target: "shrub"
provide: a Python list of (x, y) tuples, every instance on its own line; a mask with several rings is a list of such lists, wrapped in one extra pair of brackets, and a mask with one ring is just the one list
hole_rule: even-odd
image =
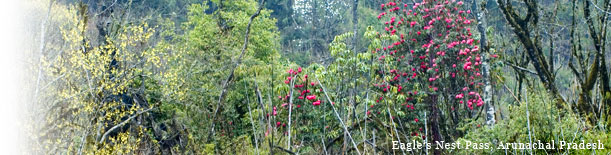
[[(586, 125), (584, 120), (572, 112), (556, 109), (550, 97), (545, 94), (539, 93), (528, 93), (528, 105), (524, 102), (518, 105), (509, 105), (509, 118), (499, 121), (494, 127), (477, 127), (476, 122), (462, 126), (468, 132), (464, 137), (457, 140), (463, 144), (467, 141), (478, 143), (490, 143), (490, 149), (474, 150), (476, 149), (466, 149), (454, 150), (463, 154), (467, 153), (472, 154), (505, 154), (506, 152), (530, 153), (528, 149), (523, 150), (515, 149), (497, 149), (500, 143), (529, 143), (531, 138), (534, 144), (538, 139), (544, 144), (554, 142), (557, 149), (547, 150), (533, 150), (533, 154), (557, 154), (561, 153), (578, 154), (593, 154), (592, 150), (559, 150), (559, 141), (574, 142), (578, 143), (582, 140), (588, 143), (596, 142), (599, 140), (608, 148), (611, 144), (610, 135), (602, 131), (594, 130), (590, 127)], [(606, 149), (604, 150), (596, 150), (596, 154), (606, 154), (610, 150)], [(530, 122), (530, 139), (529, 137), (528, 122)], [(526, 111), (528, 110), (529, 114), (527, 119)]]

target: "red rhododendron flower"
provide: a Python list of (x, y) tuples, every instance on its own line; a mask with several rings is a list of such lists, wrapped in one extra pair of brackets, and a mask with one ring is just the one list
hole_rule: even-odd
[(320, 102), (322, 101), (318, 100), (312, 103), (314, 106), (317, 106), (321, 104)]
[(312, 100), (316, 99), (316, 96), (314, 95), (310, 95), (305, 97), (307, 98), (305, 99)]

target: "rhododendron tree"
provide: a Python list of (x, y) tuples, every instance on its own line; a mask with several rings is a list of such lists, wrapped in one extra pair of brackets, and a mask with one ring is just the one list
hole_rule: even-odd
[[(472, 35), (473, 20), (469, 18), (470, 10), (462, 10), (463, 1), (450, 0), (429, 0), (413, 4), (413, 6), (403, 5), (401, 1), (391, 1), (381, 5), (382, 12), (377, 17), (384, 26), (384, 32), (377, 34), (381, 41), (380, 48), (371, 52), (377, 54), (379, 64), (375, 80), (372, 85), (379, 93), (376, 102), (403, 105), (404, 111), (423, 110), (428, 111), (433, 140), (441, 140), (439, 136), (439, 110), (445, 110), (444, 114), (448, 115), (455, 122), (463, 117), (471, 117), (470, 112), (483, 105), (482, 97), (479, 93), (481, 76), (480, 69), (481, 60), (480, 51)], [(466, 114), (459, 114), (462, 110)], [(416, 117), (414, 123), (419, 122)]]
[[(274, 114), (272, 120), (278, 120), (274, 131), (275, 131), (286, 137), (282, 139), (283, 143), (287, 143), (286, 148), (290, 149), (294, 142), (298, 139), (311, 139), (319, 142), (321, 137), (314, 134), (304, 134), (306, 133), (310, 133), (314, 130), (320, 130), (324, 128), (324, 126), (331, 125), (332, 123), (327, 124), (325, 119), (320, 117), (331, 112), (324, 105), (328, 103), (322, 97), (322, 93), (321, 88), (312, 77), (308, 75), (307, 70), (300, 67), (295, 68), (287, 69), (286, 72), (280, 75), (285, 79), (280, 85), (280, 96), (272, 103), (281, 105), (276, 116)], [(277, 124), (281, 122), (281, 126)], [(276, 111), (274, 106), (274, 113)]]

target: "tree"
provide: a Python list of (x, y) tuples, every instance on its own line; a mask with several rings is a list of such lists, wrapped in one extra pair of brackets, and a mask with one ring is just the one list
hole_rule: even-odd
[[(398, 1), (391, 1), (380, 6), (383, 11), (378, 17), (385, 25), (385, 32), (379, 35), (384, 44), (374, 52), (378, 55), (377, 75), (374, 86), (378, 93), (376, 102), (387, 106), (402, 105), (404, 110), (425, 109), (430, 114), (428, 118), (431, 136), (433, 141), (442, 141), (441, 131), (447, 129), (444, 119), (440, 110), (444, 110), (443, 114), (448, 114), (456, 125), (460, 119), (475, 117), (474, 108), (482, 106), (484, 103), (479, 92), (483, 84), (478, 81), (482, 78), (480, 67), (482, 62), (480, 48), (472, 37), (471, 28), (472, 20), (467, 18), (471, 11), (459, 9), (464, 5), (462, 1), (455, 2), (445, 1), (416, 3), (411, 7)], [(408, 116), (415, 118), (416, 123), (422, 114), (413, 113)], [(458, 111), (467, 113), (461, 115)], [(435, 151), (436, 155), (441, 152)]]
[(484, 102), (486, 105), (486, 125), (490, 126), (494, 125), (496, 121), (495, 116), (495, 112), (493, 96), (493, 92), (491, 84), (491, 68), (489, 58), (490, 60), (491, 53), (489, 53), (489, 49), (488, 42), (486, 34), (487, 23), (486, 16), (487, 11), (486, 6), (487, 2), (483, 1), (479, 6), (476, 0), (472, 0), (473, 2), (471, 10), (477, 17), (478, 22), (477, 27), (478, 32), (479, 30), (480, 36), (480, 41), (479, 39), (481, 49), (483, 54), (481, 55), (482, 59), (482, 70), (484, 87), (483, 92)]
[[(218, 149), (228, 151), (227, 147), (234, 147), (228, 139), (238, 137), (248, 132), (248, 130), (233, 130), (251, 122), (242, 120), (244, 116), (248, 114), (247, 106), (241, 103), (246, 101), (246, 94), (248, 90), (241, 89), (245, 83), (250, 88), (254, 87), (252, 81), (267, 81), (277, 77), (271, 73), (275, 70), (280, 70), (279, 57), (276, 47), (277, 41), (277, 35), (274, 19), (270, 18), (271, 11), (264, 8), (261, 9), (258, 16), (251, 16), (258, 12), (258, 3), (253, 0), (242, 3), (223, 3), (223, 9), (215, 10), (221, 13), (226, 24), (218, 25), (219, 19), (214, 13), (208, 14), (202, 11), (209, 8), (204, 4), (194, 4), (189, 7), (188, 21), (182, 27), (186, 29), (184, 35), (178, 35), (175, 40), (168, 43), (173, 44), (172, 54), (168, 58), (168, 68), (163, 77), (165, 84), (162, 89), (164, 100), (167, 104), (163, 105), (168, 112), (180, 109), (175, 113), (189, 129), (190, 134), (194, 135), (190, 141), (190, 149), (198, 150), (194, 152), (205, 152), (206, 146), (213, 146), (213, 151)], [(266, 96), (276, 88), (266, 85), (260, 88)], [(261, 107), (255, 111), (255, 116), (271, 109)], [(246, 43), (245, 36), (250, 28), (248, 43)], [(255, 78), (248, 78), (254, 75), (262, 75)], [(235, 61), (239, 59), (242, 52), (241, 62)], [(251, 24), (247, 24), (253, 17)], [(225, 91), (222, 95), (218, 95)]]
[[(158, 68), (161, 64), (158, 53), (145, 45), (152, 43), (150, 38), (156, 32), (145, 23), (125, 25), (107, 37), (104, 44), (93, 44), (94, 38), (83, 33), (86, 29), (88, 16), (85, 5), (54, 8), (62, 12), (54, 22), (61, 21), (59, 28), (64, 46), (49, 44), (48, 48), (62, 52), (41, 56), (44, 76), (51, 80), (42, 81), (47, 86), (40, 89), (43, 95), (39, 98), (45, 100), (38, 107), (43, 108), (45, 112), (41, 114), (45, 121), (42, 126), (43, 129), (38, 138), (44, 141), (38, 145), (38, 151), (47, 152), (67, 152), (78, 154), (85, 152), (98, 153), (113, 152), (136, 153), (139, 147), (151, 144), (139, 140), (153, 137), (144, 133), (151, 131), (150, 124), (145, 118), (151, 116), (148, 112), (154, 109), (155, 105), (146, 93), (147, 85), (154, 85), (156, 79), (150, 78), (156, 72), (147, 68)], [(65, 148), (48, 146), (66, 146)], [(135, 120), (142, 123), (135, 123), (131, 120)]]
[[(577, 3), (573, 1), (571, 34), (571, 60), (567, 63), (577, 80), (580, 88), (579, 97), (576, 104), (578, 112), (585, 117), (590, 123), (594, 124), (600, 115), (593, 107), (592, 103), (591, 92), (594, 88), (596, 82), (600, 79), (600, 89), (603, 103), (609, 104), (608, 99), (605, 95), (609, 87), (608, 72), (605, 63), (604, 44), (606, 43), (601, 42), (606, 33), (606, 23), (600, 22), (598, 30), (591, 15), (591, 2), (584, 1), (583, 8), (583, 14), (588, 26), (588, 31), (591, 37), (594, 48), (597, 52), (592, 55), (593, 60), (585, 58), (585, 54), (581, 52), (583, 45), (581, 45), (581, 39), (577, 37), (576, 26), (576, 15), (579, 15), (576, 11)], [(560, 94), (555, 82), (556, 75), (553, 66), (554, 62), (553, 55), (553, 49), (550, 53), (550, 58), (547, 58), (543, 52), (537, 23), (539, 22), (538, 1), (524, 0), (527, 8), (527, 12), (525, 17), (521, 17), (517, 14), (510, 1), (496, 0), (509, 24), (514, 28), (513, 31), (524, 47), (528, 56), (534, 67), (539, 78), (544, 84), (547, 90), (558, 100), (557, 106), (560, 110), (566, 108), (566, 100)], [(598, 19), (606, 18), (608, 14), (602, 14)], [(608, 6), (610, 2), (606, 1), (602, 4)], [(531, 34), (535, 34), (534, 38)], [(606, 6), (605, 10), (609, 9)]]
[[(510, 1), (497, 0), (498, 4), (509, 24), (514, 28), (513, 30), (522, 44), (523, 44), (526, 49), (528, 55), (536, 71), (539, 78), (544, 84), (547, 90), (556, 98), (557, 102), (557, 107), (561, 109), (565, 107), (565, 99), (560, 95), (558, 90), (555, 84), (554, 85), (555, 78), (550, 70), (548, 59), (545, 59), (545, 55), (543, 53), (540, 41), (538, 32), (536, 30), (533, 37), (531, 37), (531, 29), (536, 29), (539, 18), (538, 11), (537, 2), (532, 0), (524, 0), (527, 6), (527, 15), (523, 18), (518, 15), (513, 8), (513, 7)], [(530, 29), (529, 26), (533, 26)]]

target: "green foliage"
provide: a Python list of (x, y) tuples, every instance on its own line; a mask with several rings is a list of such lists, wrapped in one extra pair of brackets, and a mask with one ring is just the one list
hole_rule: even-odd
[[(243, 104), (246, 100), (246, 94), (251, 92), (250, 96), (254, 96), (253, 92), (243, 89), (244, 83), (249, 88), (254, 88), (254, 82), (263, 83), (272, 78), (270, 71), (282, 66), (278, 62), (279, 56), (276, 50), (277, 44), (277, 33), (274, 25), (276, 20), (270, 18), (270, 10), (263, 9), (260, 14), (253, 22), (250, 31), (249, 45), (240, 66), (236, 70), (225, 99), (226, 104), (220, 105), (222, 110), (217, 120), (220, 124), (217, 129), (219, 134), (212, 137), (207, 137), (211, 129), (212, 118), (217, 105), (221, 87), (219, 87), (229, 75), (229, 71), (240, 53), (243, 44), (247, 25), (250, 17), (256, 10), (257, 3), (253, 0), (224, 4), (223, 10), (218, 10), (229, 29), (224, 29), (219, 24), (219, 17), (201, 11), (209, 8), (204, 4), (194, 4), (189, 7), (188, 20), (182, 27), (187, 30), (183, 36), (178, 35), (176, 40), (171, 40), (168, 46), (172, 47), (172, 53), (168, 58), (169, 68), (162, 77), (165, 84), (162, 89), (164, 94), (168, 112), (175, 109), (177, 118), (183, 121), (188, 127), (192, 136), (190, 143), (190, 148), (206, 148), (208, 138), (217, 141), (225, 141), (219, 138), (226, 136), (235, 137), (251, 132), (243, 129), (250, 129), (250, 124), (246, 118), (247, 107)], [(232, 147), (232, 143), (217, 143), (215, 147), (227, 148)], [(271, 88), (266, 85), (259, 85), (267, 96)], [(262, 74), (254, 81), (244, 78)], [(260, 104), (252, 103), (252, 107), (256, 107)]]
[[(529, 149), (522, 150), (520, 149), (497, 149), (500, 143), (528, 143), (532, 140), (533, 144), (539, 140), (544, 144), (554, 142), (557, 149), (539, 150), (533, 150), (532, 153), (537, 154), (557, 154), (561, 153), (576, 154), (592, 154), (594, 150), (559, 150), (560, 141), (579, 143), (582, 140), (589, 143), (601, 141), (605, 146), (610, 146), (609, 134), (598, 130), (592, 130), (591, 126), (584, 124), (584, 121), (579, 119), (573, 112), (567, 111), (561, 111), (557, 109), (549, 96), (545, 94), (537, 93), (529, 93), (526, 101), (518, 105), (509, 105), (509, 117), (500, 121), (492, 127), (483, 126), (481, 121), (477, 121), (467, 124), (463, 124), (460, 128), (467, 131), (466, 135), (456, 141), (465, 145), (467, 140), (474, 143), (490, 143), (490, 149), (468, 149), (452, 150), (460, 154), (505, 154), (505, 152), (530, 153)], [(604, 150), (596, 150), (596, 154), (605, 154), (610, 150), (606, 149)], [(530, 121), (530, 131), (527, 127)], [(528, 119), (526, 112), (528, 109)]]

